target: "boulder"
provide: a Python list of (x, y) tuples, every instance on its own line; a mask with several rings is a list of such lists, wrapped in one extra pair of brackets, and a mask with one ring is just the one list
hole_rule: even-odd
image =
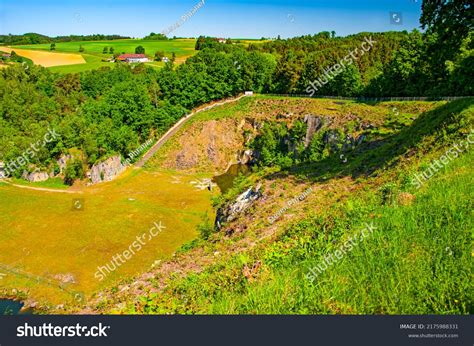
[(255, 203), (258, 199), (262, 197), (262, 193), (260, 192), (261, 184), (259, 184), (254, 188), (250, 188), (237, 197), (235, 201), (225, 206), (218, 209), (216, 214), (215, 227), (218, 231), (222, 226), (223, 224), (232, 221), (238, 217), (238, 215), (242, 213)]

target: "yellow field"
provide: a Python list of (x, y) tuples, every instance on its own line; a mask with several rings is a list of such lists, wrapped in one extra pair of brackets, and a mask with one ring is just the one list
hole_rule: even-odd
[(59, 66), (66, 65), (81, 64), (85, 64), (86, 62), (82, 56), (78, 54), (49, 52), (37, 50), (30, 50), (14, 48), (14, 49), (7, 47), (0, 46), (0, 51), (3, 51), (9, 53), (14, 50), (18, 55), (27, 58), (31, 60), (36, 64), (45, 67)]
[[(149, 270), (155, 261), (167, 258), (183, 244), (197, 237), (196, 225), (201, 222), (202, 215), (207, 211), (212, 219), (213, 212), (210, 201), (211, 193), (207, 190), (197, 190), (191, 183), (200, 177), (164, 171), (151, 171), (130, 169), (119, 178), (111, 182), (88, 187), (80, 188), (77, 194), (56, 193), (23, 189), (0, 183), (0, 296), (21, 296), (50, 306), (73, 302), (77, 293), (83, 294), (86, 300), (94, 292), (122, 279), (130, 277)], [(145, 239), (145, 245), (131, 258), (120, 265), (101, 280), (97, 273), (98, 267), (110, 265), (113, 257), (126, 251), (142, 235), (149, 232), (156, 222), (167, 227), (154, 237)], [(78, 199), (83, 208), (76, 211), (74, 199)]]

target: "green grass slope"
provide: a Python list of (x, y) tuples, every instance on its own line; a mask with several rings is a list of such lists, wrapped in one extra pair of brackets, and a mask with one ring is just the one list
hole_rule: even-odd
[[(88, 305), (88, 312), (116, 313), (241, 314), (467, 314), (473, 312), (472, 277), (473, 186), (472, 145), (465, 140), (473, 141), (474, 103), (472, 99), (436, 103), (417, 116), (395, 126), (389, 117), (380, 120), (380, 133), (351, 154), (344, 164), (336, 154), (321, 161), (284, 170), (262, 169), (247, 177), (240, 179), (224, 200), (239, 193), (247, 186), (262, 182), (265, 198), (208, 240), (196, 240), (179, 250), (173, 260), (164, 263), (148, 275), (148, 281), (139, 279), (141, 293), (129, 292), (119, 285), (107, 290)], [(463, 149), (418, 188), (413, 179), (454, 148)], [(283, 216), (272, 225), (266, 220), (275, 214), (288, 199), (310, 187), (312, 191), (305, 200), (287, 210)], [(318, 264), (323, 269), (310, 281), (310, 269), (316, 270)], [(363, 231), (367, 224), (375, 226), (372, 232)], [(326, 258), (331, 258), (330, 264), (323, 265)], [(133, 286), (132, 280), (123, 285)]]

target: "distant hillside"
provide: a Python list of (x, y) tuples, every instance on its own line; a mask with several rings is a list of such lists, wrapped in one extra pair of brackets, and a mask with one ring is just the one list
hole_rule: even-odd
[(59, 42), (82, 41), (96, 41), (105, 40), (126, 39), (131, 38), (127, 36), (113, 35), (104, 35), (100, 34), (88, 35), (75, 35), (63, 36), (51, 37), (43, 35), (36, 33), (26, 33), (22, 35), (0, 35), (0, 43), (7, 45), (16, 45), (37, 44)]

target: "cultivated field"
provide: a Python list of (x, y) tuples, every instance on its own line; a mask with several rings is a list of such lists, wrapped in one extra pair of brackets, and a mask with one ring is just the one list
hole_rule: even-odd
[(49, 52), (35, 50), (16, 48), (6, 47), (0, 46), (0, 50), (9, 53), (15, 51), (18, 55), (32, 60), (35, 64), (47, 67), (60, 66), (64, 65), (85, 64), (86, 62), (83, 57), (79, 54), (58, 53), (54, 52)]
[[(196, 53), (195, 48), (195, 39), (180, 39), (164, 41), (133, 39), (126, 39), (124, 40), (98, 41), (81, 41), (56, 43), (56, 52), (69, 53), (76, 53), (71, 55), (82, 57), (86, 65), (62, 66), (52, 70), (63, 73), (73, 73), (87, 70), (96, 69), (103, 66), (110, 66), (111, 64), (102, 60), (113, 56), (108, 52), (103, 54), (104, 48), (110, 49), (110, 47), (114, 47), (114, 53), (134, 53), (137, 46), (141, 46), (145, 48), (145, 53), (152, 61), (154, 56), (155, 52), (160, 51), (164, 52), (166, 56), (171, 57), (174, 52), (176, 55), (176, 64), (182, 63), (189, 57)], [(21, 50), (36, 51), (46, 51), (50, 54), (50, 44), (35, 44), (33, 45), (27, 45), (13, 46), (9, 48), (14, 50), (21, 56), (30, 57), (19, 53)], [(165, 66), (163, 62), (152, 62), (146, 64), (155, 67)], [(52, 64), (48, 66), (69, 65), (69, 64)], [(84, 50), (83, 52), (79, 52), (81, 45)], [(76, 61), (70, 64), (79, 64)]]

